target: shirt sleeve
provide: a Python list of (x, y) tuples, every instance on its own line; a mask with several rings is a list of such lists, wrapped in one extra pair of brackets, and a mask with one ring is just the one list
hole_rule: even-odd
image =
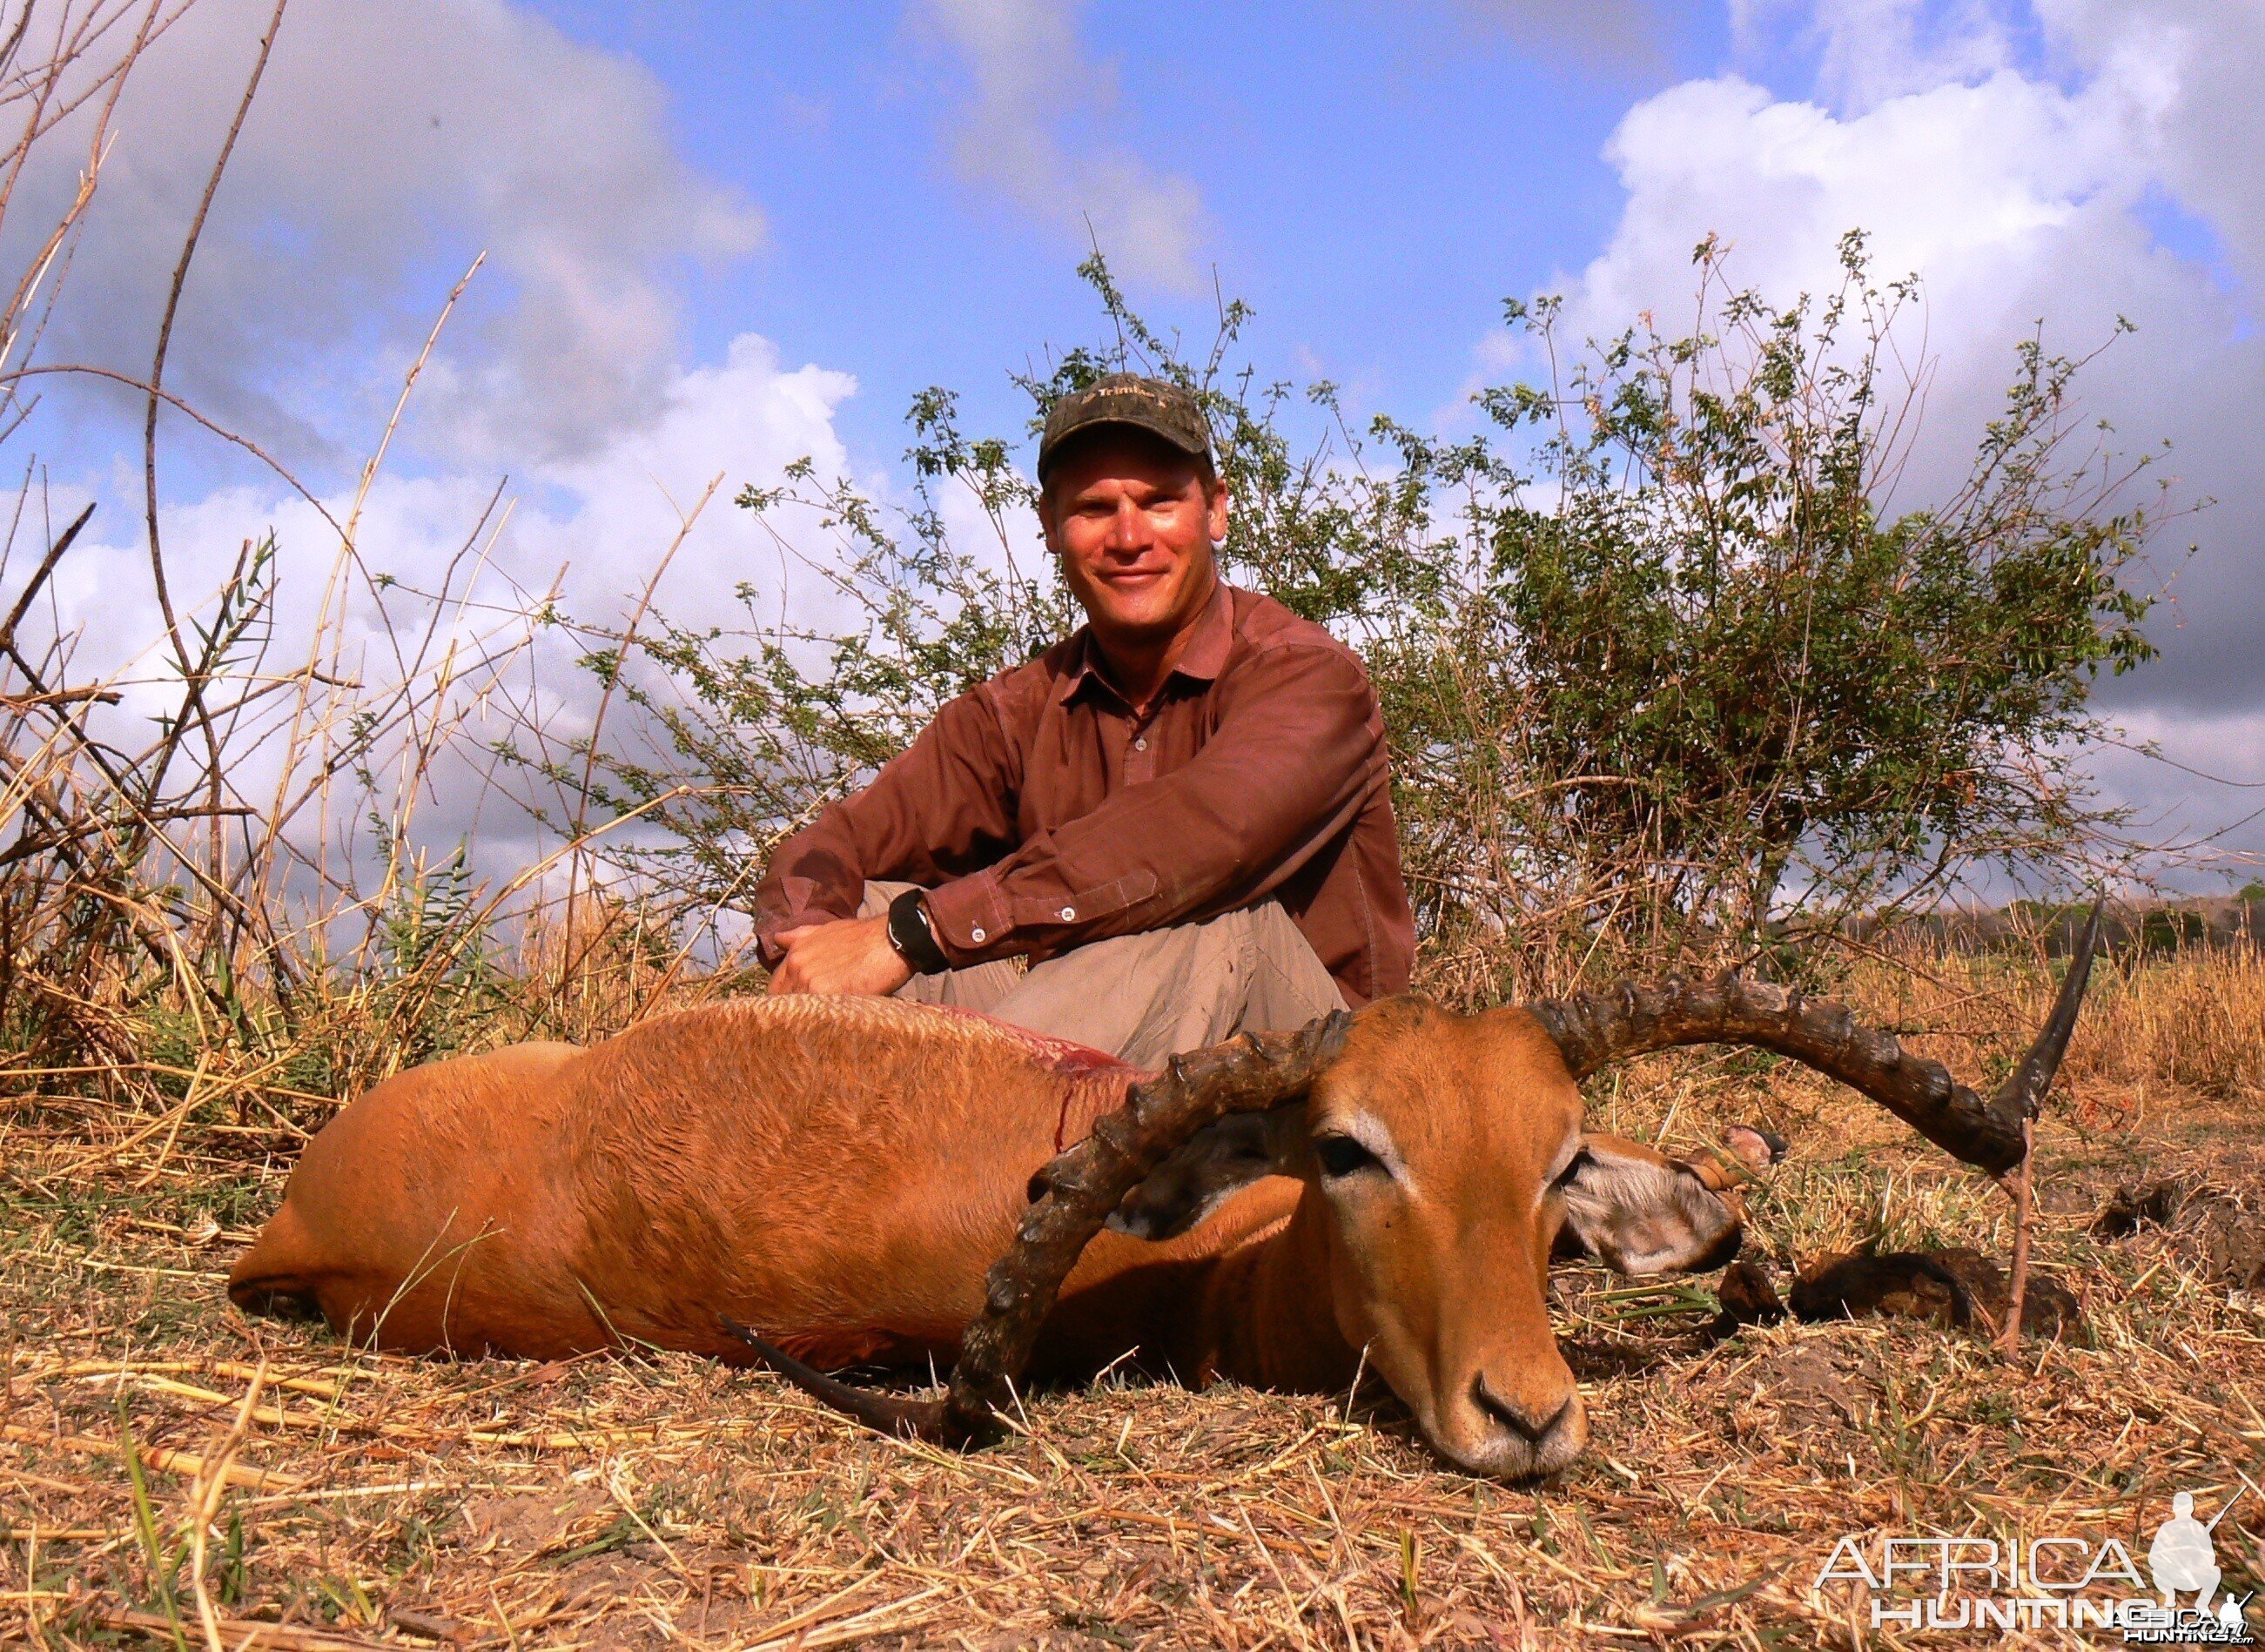
[(907, 750), (884, 766), (868, 787), (823, 811), (816, 820), (776, 851), (754, 898), (759, 957), (774, 968), (784, 953), (775, 936), (796, 927), (856, 915), (868, 879), (901, 880), (932, 885), (957, 878), (998, 858), (1012, 844), (1020, 777), (1019, 754), (1007, 738), (996, 711), (980, 689), (950, 701)]
[(1250, 904), (1274, 891), (1350, 827), (1373, 790), (1384, 782), (1384, 732), (1374, 695), (1357, 660), (1335, 648), (1300, 644), (1263, 651), (1218, 685), (1219, 722), (1201, 752), (1182, 768), (1119, 790), (1089, 813), (1052, 833), (1036, 834), (992, 864), (931, 889), (928, 905), (942, 946), (956, 966), (1020, 953), (1048, 956), (1090, 941), (1151, 928)]

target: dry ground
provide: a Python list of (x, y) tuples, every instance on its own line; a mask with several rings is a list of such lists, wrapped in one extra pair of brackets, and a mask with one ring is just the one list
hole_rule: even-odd
[[(877, 1437), (812, 1408), (775, 1379), (677, 1357), (452, 1365), (358, 1356), (321, 1330), (244, 1321), (221, 1294), (228, 1260), (277, 1198), (296, 1139), (280, 1122), (165, 1131), (49, 1093), (0, 1103), (0, 1642), (208, 1644), (200, 1588), (221, 1643), (291, 1648), (358, 1644), (1082, 1647), (1904, 1644), (1852, 1623), (1846, 1596), (1809, 1585), (1839, 1536), (1885, 1532), (2116, 1534), (2139, 1554), (2175, 1488), (2196, 1491), (2204, 1515), (2265, 1470), (2265, 1292), (2227, 1284), (2265, 1234), (2265, 1019), (2254, 963), (2245, 978), (2106, 981), (2040, 1142), (2039, 1258), (2082, 1296), (2094, 1345), (2035, 1343), (2008, 1365), (1969, 1335), (1900, 1320), (1751, 1329), (1708, 1346), (1708, 1297), (1688, 1283), (1633, 1297), (1580, 1269), (1562, 1274), (1561, 1328), (1588, 1396), (1595, 1437), (1577, 1469), (1540, 1489), (1476, 1481), (1432, 1459), (1381, 1386), (1316, 1398), (1105, 1382), (1031, 1399), (1024, 1435), (965, 1458)], [(1786, 1268), (1861, 1245), (2008, 1247), (2007, 1203), (1883, 1116), (1767, 1062), (1718, 1054), (1648, 1063), (1597, 1090), (1598, 1122), (1688, 1147), (1737, 1117), (1773, 1124), (1794, 1149), (1756, 1193), (1750, 1251)], [(1933, 973), (1875, 979), (1859, 1000), (1970, 1075), (1998, 1068), (2045, 986), (1939, 964)], [(2111, 1241), (2087, 1230), (2116, 1185), (2165, 1176), (2192, 1194), (2167, 1221)], [(2265, 1581), (2265, 1507), (2247, 1502), (2218, 1528), (2218, 1554), (2236, 1591)]]

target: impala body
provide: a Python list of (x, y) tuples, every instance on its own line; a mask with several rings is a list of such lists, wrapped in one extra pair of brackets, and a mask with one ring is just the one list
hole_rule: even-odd
[[(2095, 905), (2043, 1030), (1989, 1102), (1839, 1005), (1737, 976), (1676, 977), (1465, 1016), (1409, 998), (1176, 1057), (1158, 1076), (980, 1017), (874, 998), (797, 996), (727, 1002), (654, 1019), (592, 1049), (534, 1044), (406, 1072), (347, 1107), (310, 1144), (278, 1212), (230, 1273), (230, 1295), (247, 1308), (310, 1313), (384, 1348), (547, 1357), (633, 1341), (767, 1363), (863, 1421), (963, 1445), (981, 1437), (1023, 1369), (1071, 1375), (1130, 1356), (1181, 1379), (1335, 1390), (1366, 1364), (1387, 1379), (1441, 1453), (1473, 1471), (1519, 1477), (1555, 1471), (1580, 1452), (1586, 1418), (1546, 1311), (1549, 1256), (1569, 1245), (1632, 1273), (1719, 1265), (1737, 1250), (1743, 1212), (1728, 1175), (1581, 1130), (1580, 1079), (1643, 1051), (1723, 1042), (1775, 1051), (1858, 1089), (1970, 1164), (2000, 1175), (2017, 1167), (2079, 1013), (2101, 917)], [(943, 1401), (868, 1396), (815, 1368), (958, 1354)], [(1748, 1130), (1742, 1156), (1774, 1157), (1775, 1144)]]
[[(749, 1350), (719, 1326), (727, 1314), (811, 1365), (948, 1363), (986, 1300), (985, 1270), (1013, 1241), (1034, 1173), (1122, 1103), (1140, 1073), (1092, 1051), (1042, 1039), (984, 1018), (874, 999), (796, 997), (727, 1002), (654, 1019), (594, 1048), (532, 1044), (404, 1072), (346, 1108), (309, 1146), (277, 1214), (231, 1272), (230, 1294), (246, 1307), (319, 1313), (335, 1327), (389, 1349), (550, 1357), (630, 1340), (745, 1361)], [(1266, 1110), (1230, 1115), (1182, 1144), (1126, 1197), (1065, 1279), (1036, 1346), (1040, 1374), (1074, 1377), (1125, 1357), (1191, 1384), (1220, 1378), (1311, 1392), (1344, 1387), (1366, 1355), (1446, 1456), (1479, 1472), (1530, 1475), (1569, 1462), (1586, 1437), (1580, 1398), (1548, 1325), (1546, 1273), (1554, 1245), (1576, 1241), (1630, 1271), (1717, 1263), (1737, 1248), (1741, 1211), (1720, 1169), (1677, 1164), (1634, 1144), (1582, 1135), (1580, 1095), (1549, 1033), (1522, 1009), (1463, 1016), (1405, 999), (1362, 1011), (1322, 1077)]]

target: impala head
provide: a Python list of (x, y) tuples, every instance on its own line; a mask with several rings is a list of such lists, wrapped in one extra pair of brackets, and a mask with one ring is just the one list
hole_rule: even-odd
[[(2024, 1131), (2064, 1052), (2084, 990), (2099, 913), (2095, 908), (2050, 1020), (2023, 1061), (1990, 1103), (1835, 1005), (1733, 976), (1666, 981), (1464, 1017), (1415, 1000), (1387, 1001), (1290, 1035), (1253, 1036), (1179, 1059), (1032, 1180), (1033, 1204), (1014, 1249), (992, 1269), (986, 1312), (969, 1328), (945, 1401), (909, 1402), (871, 1396), (809, 1371), (740, 1330), (771, 1364), (827, 1401), (873, 1423), (961, 1443), (983, 1435), (1082, 1248), (1103, 1224), (1160, 1239), (1186, 1229), (1236, 1188), (1267, 1173), (1303, 1176), (1322, 1205), (1329, 1303), (1338, 1330), (1409, 1405), (1432, 1445), (1466, 1469), (1511, 1478), (1548, 1474), (1573, 1460), (1586, 1440), (1584, 1409), (1548, 1322), (1547, 1266), (1554, 1249), (1578, 1248), (1635, 1274), (1719, 1266), (1736, 1252), (1743, 1215), (1730, 1174), (1715, 1166), (1676, 1163), (1635, 1144), (1583, 1133), (1579, 1079), (1627, 1056), (1679, 1044), (1733, 1042), (1768, 1049), (1823, 1071), (1880, 1103), (1970, 1164), (2002, 1173), (2021, 1160)], [(1752, 1131), (1731, 1142), (1740, 1159), (1766, 1163), (1775, 1145)]]
[(1417, 1002), (1390, 1005), (1354, 1028), (1344, 1052), (1315, 1085), (1305, 1105), (1305, 1169), (1327, 1206), (1331, 1304), (1339, 1330), (1411, 1409), (1428, 1439), (1446, 1457), (1470, 1471), (1514, 1477), (1551, 1473), (1571, 1461), (1586, 1440), (1586, 1422), (1577, 1387), (1551, 1332), (1547, 1304), (1548, 1261), (1567, 1210), (1563, 1184), (1583, 1174), (1581, 1095), (1539, 1023), (1517, 1010), (1463, 1019)]
[(1353, 1019), (1342, 1045), (1306, 1089), (1262, 1113), (1232, 1113), (1197, 1132), (1132, 1190), (1108, 1225), (1154, 1239), (1184, 1231), (1235, 1189), (1266, 1173), (1301, 1176), (1318, 1206), (1336, 1328), (1410, 1408), (1429, 1440), (1454, 1463), (1475, 1472), (1514, 1478), (1551, 1473), (1573, 1459), (1586, 1439), (1584, 1410), (1548, 1319), (1548, 1267), (1554, 1251), (1582, 1250), (1636, 1274), (1713, 1265), (1736, 1253), (1743, 1213), (1729, 1173), (1674, 1162), (1634, 1143), (1583, 1134), (1583, 1098), (1549, 1033), (1524, 1009), (1462, 1017), (1418, 1000), (1383, 1002)]

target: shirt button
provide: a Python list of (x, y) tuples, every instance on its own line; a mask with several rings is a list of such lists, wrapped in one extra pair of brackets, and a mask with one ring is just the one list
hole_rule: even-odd
[(1144, 735), (1135, 739), (1132, 743), (1134, 750), (1145, 752), (1147, 748), (1147, 742)]
[(971, 930), (971, 940), (977, 944), (980, 944), (987, 940), (987, 931), (980, 927)]
[(1060, 909), (1060, 917), (1065, 922), (1074, 921), (1076, 915), (1074, 906), (1066, 906)]

